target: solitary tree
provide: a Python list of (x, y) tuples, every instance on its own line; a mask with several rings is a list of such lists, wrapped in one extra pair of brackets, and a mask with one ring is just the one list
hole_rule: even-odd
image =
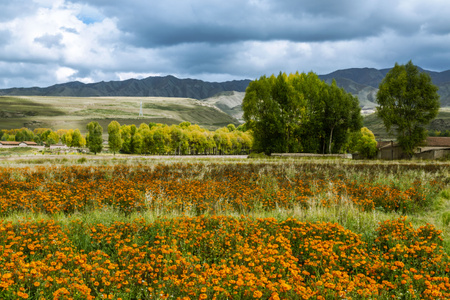
[(399, 65), (396, 63), (393, 69), (389, 71), (379, 86), (379, 90), (377, 94), (377, 101), (378, 105), (376, 113), (383, 121), (388, 133), (396, 136), (398, 142), (404, 153), (411, 157), (415, 148), (421, 144), (426, 138), (426, 133), (424, 126), (437, 116), (440, 105), (439, 101), (438, 88), (431, 81), (431, 77), (427, 74), (423, 72), (419, 72), (418, 68), (410, 61), (405, 65)]
[(103, 147), (103, 144), (102, 146), (103, 141), (102, 137), (103, 129), (99, 124), (99, 123), (95, 121), (91, 121), (87, 126), (88, 133), (87, 142), (89, 150), (95, 154), (101, 151)]

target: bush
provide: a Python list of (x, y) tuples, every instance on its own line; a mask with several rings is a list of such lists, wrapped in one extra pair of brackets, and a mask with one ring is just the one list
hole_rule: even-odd
[(264, 152), (260, 153), (253, 153), (255, 152), (251, 153), (248, 156), (248, 158), (254, 159), (267, 158), (270, 156), (267, 156)]

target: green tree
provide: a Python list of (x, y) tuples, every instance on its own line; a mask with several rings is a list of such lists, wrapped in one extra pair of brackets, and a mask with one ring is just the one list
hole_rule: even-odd
[(324, 100), (325, 100), (324, 111), (323, 127), (325, 134), (328, 138), (325, 140), (328, 144), (328, 153), (339, 152), (347, 140), (348, 130), (352, 131), (359, 130), (362, 125), (362, 118), (360, 114), (359, 100), (351, 94), (346, 92), (341, 88), (337, 87), (336, 83), (333, 79), (332, 85), (326, 87), (327, 92), (325, 93)]
[[(242, 106), (244, 113), (244, 120), (247, 121), (253, 130), (255, 138), (255, 147), (257, 152), (262, 151), (268, 154), (275, 152), (285, 152), (284, 133), (284, 123), (281, 116), (280, 104), (276, 101), (279, 99), (273, 97), (272, 89), (275, 84), (276, 79), (273, 75), (270, 77), (263, 76), (258, 80), (252, 81), (247, 88)], [(223, 134), (221, 134), (219, 143), (215, 141), (221, 151), (225, 151), (229, 147), (224, 147), (224, 143)]]
[(303, 73), (289, 74), (280, 73), (278, 77), (272, 76), (268, 78), (263, 76), (258, 80), (252, 81), (246, 91), (242, 106), (247, 127), (253, 131), (254, 139), (254, 149), (268, 154), (275, 152), (311, 152), (315, 153), (340, 152), (347, 141), (347, 136), (351, 130), (359, 130), (362, 125), (362, 119), (360, 113), (359, 102), (357, 98), (337, 87), (335, 81), (330, 85), (319, 79), (316, 74), (311, 72), (307, 74)]
[(98, 122), (94, 121), (93, 121), (87, 124), (88, 135), (87, 138), (87, 144), (90, 152), (92, 152), (95, 154), (100, 153), (103, 148), (103, 141), (102, 137), (103, 129)]
[(132, 153), (132, 133), (131, 126), (129, 125), (122, 125), (120, 131), (122, 142), (122, 149), (121, 149), (124, 153), (128, 153), (128, 154)]
[(34, 133), (30, 130), (26, 128), (21, 128), (20, 131), (19, 129), (15, 135), (15, 141), (33, 141), (34, 137)]
[(375, 158), (378, 151), (377, 147), (377, 143), (374, 134), (367, 127), (363, 127), (360, 131), (351, 132), (349, 140), (348, 151), (353, 153), (356, 152), (360, 154), (364, 158)]
[(134, 134), (132, 144), (133, 142), (133, 153), (137, 154), (141, 154), (142, 153), (143, 145), (143, 137), (138, 131)]
[(75, 129), (73, 132), (72, 137), (72, 147), (83, 147), (86, 145), (86, 141), (84, 137), (82, 136), (80, 131), (79, 129)]
[(50, 131), (48, 135), (46, 137), (46, 142), (48, 146), (50, 146), (58, 143), (60, 139), (58, 134), (56, 132)]
[(120, 124), (116, 121), (112, 121), (108, 126), (108, 144), (110, 149), (114, 154), (119, 151), (122, 147), (123, 139), (122, 141), (120, 130)]
[(65, 144), (66, 146), (71, 147), (72, 147), (73, 132), (75, 132), (71, 129), (69, 130), (61, 136), (61, 142)]
[(388, 132), (396, 137), (399, 144), (405, 154), (411, 157), (416, 147), (420, 145), (426, 138), (426, 133), (424, 126), (431, 122), (437, 115), (440, 106), (438, 88), (432, 84), (431, 77), (427, 74), (423, 72), (419, 72), (418, 68), (410, 61), (405, 65), (401, 65), (395, 64), (394, 68), (390, 70), (380, 84), (377, 99), (378, 106), (376, 112), (377, 116), (381, 118)]
[(55, 132), (54, 133), (51, 129), (47, 129), (46, 131), (41, 134), (40, 139), (45, 142), (49, 146), (58, 143), (60, 139), (59, 135)]
[(175, 125), (171, 125), (170, 127), (171, 143), (172, 143), (171, 148), (174, 149), (176, 154), (181, 155), (182, 153), (185, 154), (189, 144), (188, 143), (188, 138), (186, 134), (183, 129), (179, 126)]

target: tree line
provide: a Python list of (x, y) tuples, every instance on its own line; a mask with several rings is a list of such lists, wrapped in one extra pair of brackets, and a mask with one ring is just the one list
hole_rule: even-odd
[[(151, 123), (147, 124), (143, 123), (138, 126), (134, 125), (121, 125), (116, 121), (112, 121), (108, 126), (108, 143), (110, 151), (114, 153), (119, 152), (133, 154), (173, 154), (177, 155), (200, 154), (235, 154), (248, 153), (253, 144), (253, 138), (251, 132), (246, 129), (245, 125), (241, 125), (236, 128), (233, 124), (211, 131), (189, 122), (182, 122), (178, 125), (171, 125)], [(95, 123), (90, 126), (96, 126)], [(90, 138), (91, 131), (88, 134)], [(88, 146), (90, 145), (88, 137)]]
[[(154, 123), (135, 125), (122, 125), (113, 120), (107, 127), (109, 151), (114, 153), (139, 154), (173, 154), (177, 155), (200, 154), (235, 154), (248, 153), (253, 145), (253, 137), (251, 131), (247, 130), (245, 125), (236, 126), (232, 124), (214, 131), (210, 131), (197, 125), (186, 122), (169, 126), (164, 124)], [(59, 143), (65, 144), (69, 147), (82, 147), (87, 146), (92, 153), (99, 153), (104, 149), (103, 129), (98, 122), (90, 122), (86, 127), (88, 132), (84, 138), (79, 129), (61, 130), (53, 131), (49, 128), (37, 128), (32, 131), (27, 128), (0, 130), (0, 140), (7, 141), (34, 141), (39, 145), (46, 145), (50, 146)]]

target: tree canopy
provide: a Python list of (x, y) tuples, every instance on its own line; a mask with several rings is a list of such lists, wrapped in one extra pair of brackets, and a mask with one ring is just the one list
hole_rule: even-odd
[(394, 68), (389, 71), (379, 86), (379, 90), (377, 94), (377, 101), (378, 105), (376, 113), (382, 120), (389, 134), (395, 135), (400, 146), (405, 153), (410, 156), (414, 153), (414, 149), (422, 143), (426, 137), (426, 131), (424, 127), (436, 117), (440, 106), (438, 88), (432, 84), (431, 78), (426, 72), (419, 72), (418, 68), (410, 61), (405, 65), (395, 64)]
[(358, 99), (337, 86), (334, 80), (330, 86), (323, 81), (315, 74), (311, 72), (307, 74), (303, 73), (290, 74), (280, 73), (277, 77), (273, 75), (269, 77), (263, 76), (249, 84), (243, 102), (244, 119), (254, 133), (255, 150), (267, 153), (286, 152), (334, 153), (343, 151), (347, 141), (349, 132), (359, 130), (363, 124)]

